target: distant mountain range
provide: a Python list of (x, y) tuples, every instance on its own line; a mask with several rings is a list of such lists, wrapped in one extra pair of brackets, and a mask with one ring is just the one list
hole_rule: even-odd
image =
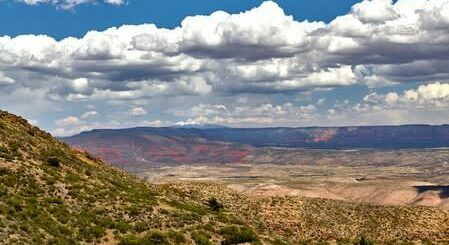
[(356, 149), (360, 148), (393, 149), (449, 147), (449, 125), (432, 126), (428, 125), (338, 127), (277, 128), (233, 128), (219, 127), (215, 125), (215, 127), (163, 127), (159, 128), (147, 127), (124, 129), (101, 129), (85, 132), (61, 139), (67, 143), (75, 147), (86, 150), (103, 159), (122, 167), (141, 165), (169, 164), (214, 163), (237, 162), (252, 154), (255, 147), (276, 147), (299, 148), (328, 149)]

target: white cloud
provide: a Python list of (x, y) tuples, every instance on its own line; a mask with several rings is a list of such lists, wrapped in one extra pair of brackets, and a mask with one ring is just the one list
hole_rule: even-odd
[(414, 89), (409, 89), (399, 92), (393, 91), (384, 93), (372, 92), (366, 95), (360, 102), (355, 104), (338, 102), (328, 111), (328, 115), (326, 120), (328, 125), (337, 124), (349, 125), (398, 124), (446, 124), (449, 119), (449, 115), (447, 112), (449, 108), (449, 83), (436, 82), (431, 84), (421, 85)]
[(76, 126), (81, 124), (82, 123), (79, 119), (79, 118), (72, 116), (68, 116), (68, 117), (56, 120), (54, 123), (55, 125), (59, 127)]
[(15, 80), (11, 78), (6, 76), (1, 72), (0, 73), (0, 86), (5, 85), (10, 85), (15, 83)]
[[(52, 90), (60, 100), (119, 99), (138, 99), (157, 96), (198, 95), (213, 93), (279, 93), (358, 84), (366, 84), (371, 87), (389, 85), (400, 82), (449, 79), (449, 72), (446, 68), (449, 62), (449, 27), (445, 12), (449, 5), (449, 0), (400, 0), (393, 4), (391, 0), (366, 0), (353, 6), (351, 12), (335, 19), (328, 24), (319, 22), (296, 21), (285, 13), (276, 3), (268, 1), (249, 11), (231, 15), (220, 10), (208, 16), (194, 16), (185, 18), (180, 27), (169, 29), (159, 28), (152, 24), (136, 25), (127, 25), (102, 31), (90, 31), (82, 38), (68, 38), (58, 41), (46, 36), (25, 35), (13, 38), (6, 36), (0, 38), (0, 69), (6, 69), (39, 79), (58, 80), (72, 80), (72, 92), (66, 89)], [(32, 5), (44, 2), (59, 4), (67, 2), (42, 0), (27, 2)], [(86, 0), (80, 0), (69, 3), (80, 3)], [(23, 87), (25, 82), (17, 80)]]
[(74, 80), (73, 80), (71, 85), (72, 85), (73, 90), (76, 92), (82, 93), (87, 91), (89, 87), (89, 81), (85, 78), (79, 78)]
[[(186, 17), (178, 28), (167, 29), (151, 24), (119, 26), (102, 31), (90, 31), (84, 37), (59, 40), (44, 35), (0, 36), (0, 86), (0, 101), (4, 107), (20, 107), (17, 111), (33, 111), (37, 114), (58, 105), (62, 108), (79, 108), (80, 105), (94, 104), (109, 109), (111, 116), (132, 116), (131, 110), (128, 114), (129, 104), (139, 106), (164, 116), (163, 109), (172, 107), (175, 111), (190, 105), (198, 105), (191, 114), (178, 115), (185, 118), (158, 119), (164, 122), (170, 120), (194, 120), (233, 124), (246, 123), (288, 124), (321, 122), (315, 117), (321, 112), (306, 105), (296, 105), (298, 94), (308, 93), (310, 97), (325, 90), (353, 86), (368, 87), (376, 92), (357, 104), (340, 102), (334, 108), (326, 108), (336, 116), (349, 118), (357, 112), (370, 113), (384, 109), (390, 112), (404, 108), (441, 108), (446, 105), (445, 82), (437, 85), (436, 81), (449, 81), (449, 0), (365, 0), (352, 7), (350, 12), (327, 23), (319, 22), (298, 21), (289, 16), (274, 2), (265, 2), (258, 7), (245, 12), (234, 14), (218, 11), (209, 15)], [(92, 2), (88, 1), (27, 0), (28, 4), (54, 4), (60, 7)], [(399, 92), (395, 91), (395, 85), (408, 82), (427, 84), (412, 90)], [(379, 93), (376, 89), (383, 86), (392, 86), (391, 93)], [(243, 99), (258, 97), (258, 101), (245, 99), (248, 105), (232, 103)], [(109, 4), (124, 4), (124, 1), (105, 1)], [(325, 99), (328, 107), (334, 102), (331, 97)], [(33, 105), (24, 102), (33, 96)], [(345, 118), (330, 122), (349, 122)], [(318, 108), (324, 101), (312, 105)], [(38, 104), (46, 104), (39, 109)]]
[(369, 23), (372, 22), (377, 23), (381, 23), (393, 20), (398, 17), (396, 12), (393, 7), (393, 0), (372, 0), (370, 1), (364, 1), (360, 3), (356, 4), (352, 7), (351, 12), (360, 20), (365, 23)]
[(91, 118), (97, 115), (99, 113), (96, 111), (88, 111), (84, 113), (81, 115), (82, 120), (83, 119), (86, 119)]
[(178, 116), (188, 116), (189, 118), (185, 121), (178, 122), (185, 124), (195, 124), (202, 123), (221, 124), (235, 126), (259, 126), (268, 125), (289, 126), (310, 123), (314, 118), (318, 110), (316, 106), (310, 104), (308, 105), (296, 106), (290, 103), (275, 105), (267, 103), (268, 104), (260, 104), (252, 106), (244, 105), (237, 105), (229, 106), (221, 105), (201, 104), (188, 111), (174, 111), (174, 114)]
[(26, 120), (29, 121), (27, 122), (34, 126), (38, 126), (39, 122), (38, 120), (34, 119), (30, 119)]
[(131, 109), (127, 112), (131, 115), (134, 116), (142, 116), (147, 114), (146, 110), (144, 108), (140, 107), (136, 107)]
[(158, 127), (170, 126), (173, 125), (173, 122), (170, 121), (156, 120), (151, 121), (145, 120), (139, 123), (140, 126)]
[(116, 5), (120, 5), (124, 4), (124, 1), (122, 0), (105, 0), (104, 2), (109, 4)]
[[(94, 0), (18, 0), (24, 3), (29, 5), (48, 4), (56, 5), (59, 8), (66, 9), (71, 9), (79, 5), (89, 3), (95, 3), (98, 1)], [(124, 4), (124, 0), (104, 0), (104, 4), (120, 5)]]
[(449, 83), (443, 83), (438, 82), (420, 86), (416, 89), (405, 90), (401, 95), (395, 92), (391, 92), (384, 94), (371, 93), (364, 97), (362, 107), (379, 108), (408, 108), (413, 107), (428, 108), (449, 107)]

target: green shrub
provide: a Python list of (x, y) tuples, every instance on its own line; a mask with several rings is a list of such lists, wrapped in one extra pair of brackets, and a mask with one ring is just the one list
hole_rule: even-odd
[(374, 245), (374, 242), (373, 242), (369, 240), (364, 237), (361, 237), (360, 240), (355, 243), (355, 245)]
[(210, 198), (207, 202), (207, 205), (212, 209), (210, 210), (217, 212), (221, 210), (224, 206), (214, 197)]
[(95, 226), (93, 226), (90, 230), (92, 236), (96, 238), (100, 238), (105, 234), (106, 230), (105, 228), (97, 225)]
[(140, 245), (141, 243), (140, 238), (136, 237), (138, 236), (130, 235), (128, 235), (121, 238), (118, 244), (121, 245)]
[(166, 203), (170, 204), (169, 205), (177, 209), (189, 211), (196, 214), (203, 215), (207, 213), (203, 207), (195, 205), (189, 203), (173, 200)]
[(141, 221), (134, 223), (134, 228), (133, 226), (134, 231), (138, 232), (142, 232), (148, 230), (149, 226), (149, 225), (143, 222), (139, 222)]
[(169, 244), (168, 240), (167, 239), (163, 233), (158, 231), (153, 231), (149, 233), (143, 238), (143, 240), (142, 244), (154, 245), (161, 244)]
[(168, 238), (175, 244), (185, 244), (186, 242), (186, 240), (183, 234), (179, 232), (175, 231), (168, 231), (167, 234)]
[(47, 197), (43, 199), (49, 204), (63, 204), (63, 200), (61, 198), (53, 197)]
[(220, 243), (223, 245), (229, 245), (242, 243), (249, 242), (253, 242), (258, 241), (257, 235), (249, 228), (247, 227), (239, 227), (235, 225), (231, 225), (226, 227), (221, 230), (221, 234), (223, 235), (225, 239)]
[(60, 167), (61, 165), (61, 163), (59, 159), (55, 157), (49, 157), (47, 160), (47, 164), (52, 167)]
[(209, 239), (205, 234), (199, 233), (195, 233), (193, 234), (192, 235), (192, 239), (194, 240), (195, 244), (200, 245), (212, 245), (212, 244)]
[(0, 186), (0, 197), (6, 196), (8, 194), (8, 190), (2, 186)]
[(151, 231), (143, 237), (141, 238), (134, 235), (129, 235), (125, 236), (120, 239), (119, 245), (161, 245), (170, 244), (168, 240), (164, 234), (162, 232), (158, 231)]
[(118, 230), (121, 233), (126, 233), (129, 229), (130, 231), (131, 226), (127, 223), (122, 221), (118, 221), (111, 225), (111, 228)]

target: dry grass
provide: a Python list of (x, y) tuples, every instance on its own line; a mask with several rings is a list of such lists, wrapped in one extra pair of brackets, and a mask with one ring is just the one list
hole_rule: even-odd
[(203, 241), (218, 244), (229, 239), (229, 235), (221, 232), (228, 227), (251, 230), (247, 225), (226, 210), (215, 212), (204, 203), (191, 198), (184, 193), (176, 192), (146, 182), (107, 165), (85, 153), (79, 152), (58, 141), (46, 133), (30, 125), (23, 119), (4, 112), (0, 112), (0, 244), (160, 244), (194, 244), (200, 232)]
[(374, 241), (378, 244), (407, 244), (404, 242), (414, 242), (420, 244), (427, 241), (431, 241), (435, 244), (449, 244), (449, 213), (439, 208), (384, 206), (361, 204), (333, 200), (295, 197), (265, 197), (257, 198), (245, 196), (224, 188), (220, 185), (203, 183), (179, 183), (167, 185), (181, 192), (187, 191), (201, 199), (207, 196), (214, 195), (224, 203), (226, 207), (236, 213), (256, 230), (260, 235), (268, 240), (278, 238), (292, 244), (305, 244), (319, 241), (336, 242), (350, 241), (348, 245), (362, 236)]

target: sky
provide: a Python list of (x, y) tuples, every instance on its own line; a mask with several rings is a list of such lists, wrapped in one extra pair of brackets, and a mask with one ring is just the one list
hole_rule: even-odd
[(34, 124), (58, 136), (65, 136), (96, 128), (120, 128), (140, 126), (166, 126), (178, 124), (210, 123), (236, 127), (389, 125), (408, 124), (449, 124), (449, 0), (339, 0), (337, 5), (328, 0), (284, 0), (280, 1), (230, 0), (164, 0), (0, 0), (0, 109), (21, 115)]

